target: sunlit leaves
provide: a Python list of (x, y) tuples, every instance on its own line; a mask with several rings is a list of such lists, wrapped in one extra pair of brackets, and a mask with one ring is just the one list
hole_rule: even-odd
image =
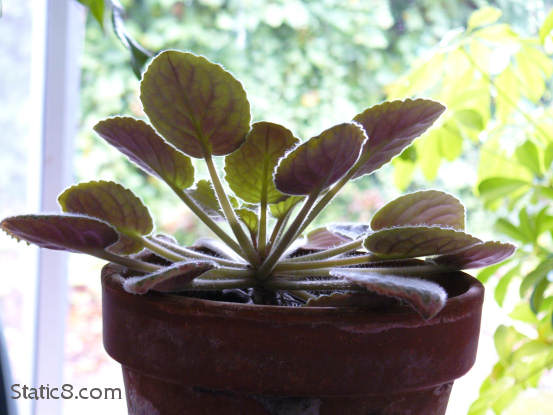
[(133, 294), (144, 294), (151, 290), (163, 292), (177, 292), (187, 288), (190, 282), (195, 278), (212, 269), (217, 267), (216, 262), (206, 261), (183, 261), (178, 262), (154, 272), (146, 275), (127, 278), (124, 282), (123, 286), (126, 291)]
[(540, 157), (538, 149), (536, 145), (532, 141), (528, 140), (521, 145), (516, 148), (515, 152), (515, 156), (518, 162), (525, 167), (531, 172), (537, 176), (540, 176), (542, 173)]
[(447, 298), (447, 294), (443, 288), (438, 284), (430, 281), (414, 278), (390, 275), (385, 275), (358, 269), (333, 269), (330, 274), (337, 277), (344, 278), (373, 292), (386, 296), (398, 298), (404, 301), (417, 311), (423, 318), (429, 319), (436, 315), (445, 305)]
[(358, 159), (360, 150), (367, 137), (360, 127), (352, 123), (346, 123), (337, 125), (326, 130), (318, 136), (303, 143), (283, 158), (277, 168), (275, 175), (276, 188), (284, 193), (294, 195), (307, 195), (313, 192), (320, 192), (342, 178), (355, 163)]
[(254, 211), (250, 209), (244, 207), (235, 210), (236, 213), (241, 222), (245, 224), (249, 231), (252, 236), (257, 235), (259, 225), (258, 214)]
[(474, 245), (463, 251), (447, 255), (438, 256), (432, 260), (437, 264), (441, 264), (458, 269), (465, 269), (485, 267), (502, 261), (510, 257), (515, 252), (515, 248), (512, 244), (491, 241)]
[(402, 196), (389, 203), (379, 210), (373, 217), (370, 227), (374, 230), (399, 226), (420, 225), (425, 225), (429, 226), (436, 225), (462, 230), (464, 229), (465, 219), (465, 209), (458, 199), (449, 194), (440, 191), (433, 190), (421, 191)]
[(103, 30), (104, 24), (104, 19), (105, 7), (104, 0), (77, 0), (86, 7), (87, 7), (94, 18)]
[(141, 84), (141, 99), (146, 113), (152, 123), (167, 141), (186, 154), (199, 158), (211, 155), (225, 155), (234, 151), (242, 144), (249, 129), (250, 115), (250, 107), (243, 87), (233, 76), (219, 65), (210, 62), (205, 58), (189, 53), (174, 51), (165, 51), (158, 55), (147, 68)]
[(58, 215), (40, 214), (38, 215), (24, 215), (9, 217), (0, 222), (0, 227), (7, 233), (15, 238), (24, 240), (44, 248), (74, 252), (92, 253), (103, 250), (118, 241), (118, 235), (114, 228), (105, 222), (85, 216), (69, 215)]
[(185, 191), (185, 193), (193, 199), (195, 203), (199, 205), (209, 216), (216, 220), (224, 220), (224, 214), (221, 208), (212, 185), (210, 181), (203, 179), (198, 181), (194, 187)]
[(550, 36), (550, 34), (553, 29), (553, 10), (551, 10), (542, 24), (539, 30), (539, 36), (541, 44), (543, 45), (546, 43), (546, 39)]
[(278, 219), (283, 218), (292, 209), (300, 202), (305, 198), (301, 196), (290, 196), (282, 201), (276, 203), (269, 206), (269, 211), (272, 216)]
[(390, 101), (371, 107), (354, 117), (354, 121), (362, 125), (369, 139), (363, 147), (361, 156), (362, 164), (355, 174), (355, 178), (370, 173), (377, 169), (397, 155), (417, 137), (426, 131), (436, 120), (445, 109), (443, 105), (435, 101), (420, 99), (413, 100), (408, 99), (404, 101)]
[(194, 180), (194, 169), (190, 159), (165, 142), (155, 131), (152, 127), (142, 121), (129, 117), (116, 117), (104, 120), (98, 123), (94, 128), (99, 135), (124, 154), (131, 160), (146, 171), (159, 177), (172, 186), (181, 189), (190, 187)]
[(59, 196), (58, 200), (62, 208), (66, 212), (82, 214), (103, 220), (114, 226), (122, 235), (119, 242), (109, 249), (115, 252), (128, 254), (136, 252), (142, 248), (142, 243), (135, 238), (150, 233), (153, 229), (153, 222), (148, 210), (141, 201), (131, 191), (116, 183), (104, 181), (93, 181), (76, 185), (67, 189)]
[(229, 185), (236, 195), (248, 203), (260, 203), (263, 199), (267, 203), (273, 203), (277, 202), (286, 196), (277, 190), (273, 182), (273, 173), (279, 159), (300, 141), (287, 129), (280, 125), (267, 122), (260, 122), (253, 125), (251, 130), (248, 134), (245, 142), (238, 150), (226, 157), (225, 163), (226, 179)]
[(436, 227), (414, 226), (379, 230), (369, 235), (364, 241), (364, 245), (370, 252), (388, 257), (397, 257), (404, 258), (446, 254), (452, 253), (459, 250), (465, 249), (473, 245), (482, 242), (478, 239), (461, 231)]
[(501, 17), (502, 13), (498, 8), (488, 6), (480, 8), (473, 12), (469, 18), (468, 23), (468, 30), (494, 23)]
[(485, 201), (488, 204), (492, 203), (499, 199), (507, 197), (512, 194), (519, 191), (526, 191), (530, 185), (528, 181), (513, 178), (501, 177), (491, 177), (493, 178), (488, 178), (480, 182), (478, 189), (480, 195)]

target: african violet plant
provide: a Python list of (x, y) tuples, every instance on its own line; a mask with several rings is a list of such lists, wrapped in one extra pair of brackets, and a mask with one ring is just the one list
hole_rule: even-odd
[[(242, 84), (220, 66), (194, 54), (165, 50), (148, 67), (141, 82), (141, 101), (151, 124), (129, 117), (113, 117), (100, 122), (94, 127), (97, 133), (147, 172), (163, 180), (175, 193), (219, 238), (219, 244), (212, 242), (191, 247), (179, 246), (174, 239), (153, 234), (154, 226), (147, 207), (129, 190), (114, 182), (94, 181), (71, 186), (58, 197), (65, 214), (20, 215), (4, 219), (0, 225), (7, 233), (46, 248), (86, 253), (110, 261), (122, 273), (133, 274), (124, 279), (124, 289), (131, 293), (143, 294), (151, 290), (171, 292), (241, 289), (272, 294), (283, 291), (300, 302), (310, 305), (331, 304), (334, 297), (342, 299), (370, 292), (397, 299), (410, 305), (425, 318), (431, 318), (441, 310), (447, 299), (445, 289), (425, 276), (446, 271), (484, 266), (500, 261), (512, 254), (514, 246), (498, 242), (484, 242), (464, 232), (464, 206), (451, 195), (435, 190), (417, 192), (400, 197), (377, 212), (370, 224), (332, 225), (312, 231), (306, 238), (300, 238), (308, 226), (348, 181), (370, 174), (392, 159), (435, 122), (445, 108), (437, 102), (422, 99), (387, 102), (371, 107), (354, 117), (353, 121), (337, 125), (302, 143), (285, 127), (269, 122), (259, 122), (250, 126), (250, 107)], [(194, 186), (194, 169), (190, 157), (205, 160), (211, 181), (199, 180)], [(214, 156), (225, 156), (225, 179), (234, 196), (230, 196), (214, 163)], [(268, 302), (266, 295), (257, 298), (256, 302)], [(228, 222), (228, 228), (220, 226), (220, 221)], [(425, 261), (412, 261), (427, 256)]]

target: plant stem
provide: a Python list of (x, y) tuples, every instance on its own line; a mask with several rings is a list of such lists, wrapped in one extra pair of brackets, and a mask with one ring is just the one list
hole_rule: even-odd
[(292, 290), (321, 290), (330, 291), (339, 290), (362, 291), (367, 291), (363, 288), (355, 285), (348, 281), (340, 279), (326, 280), (293, 280), (278, 278), (269, 281), (266, 286), (271, 289)]
[(415, 276), (423, 274), (434, 274), (453, 271), (457, 270), (450, 267), (431, 264), (427, 264), (423, 265), (418, 265), (399, 267), (378, 267), (356, 268), (339, 268), (334, 266), (323, 268), (307, 268), (274, 272), (277, 276), (285, 276), (289, 278), (300, 278), (304, 276), (319, 277), (330, 276), (332, 272), (341, 269), (353, 271), (360, 273), (375, 273), (393, 275), (406, 275)]
[(267, 224), (267, 205), (266, 190), (261, 194), (263, 194), (260, 206), (259, 219), (258, 241), (257, 245), (259, 254), (260, 253), (261, 257), (265, 257), (266, 253), (266, 246), (267, 240), (266, 242)]
[(274, 269), (276, 272), (281, 271), (309, 269), (327, 268), (354, 265), (367, 264), (372, 261), (378, 260), (379, 259), (372, 254), (367, 254), (363, 255), (351, 256), (350, 257), (335, 259), (327, 259), (312, 261), (282, 262), (277, 265)]
[(282, 263), (287, 263), (309, 261), (329, 258), (345, 253), (356, 250), (362, 247), (363, 242), (364, 238), (360, 238), (350, 242), (337, 246), (333, 248), (310, 254), (287, 259)]
[(254, 272), (253, 270), (245, 268), (223, 267), (210, 270), (201, 275), (201, 278), (207, 280), (212, 280), (223, 279), (231, 277), (248, 278), (253, 276)]
[(231, 267), (238, 267), (246, 264), (237, 262), (236, 262), (222, 258), (205, 254), (177, 245), (158, 239), (149, 236), (149, 239), (154, 241), (165, 248), (172, 251), (185, 257), (217, 262), (219, 264)]
[(256, 283), (255, 279), (249, 278), (220, 279), (207, 279), (197, 278), (189, 284), (188, 289), (193, 290), (218, 290), (236, 288), (249, 288), (254, 287)]
[(154, 253), (170, 261), (175, 262), (179, 262), (187, 259), (186, 257), (179, 254), (162, 246), (156, 241), (154, 241), (142, 236), (140, 240), (144, 245), (147, 248)]
[(292, 211), (292, 209), (290, 209), (286, 214), (277, 219), (277, 221), (274, 227), (269, 241), (269, 245), (267, 246), (267, 250), (270, 251), (274, 245), (275, 242), (280, 238), (282, 231), (287, 223), (289, 218)]
[(161, 266), (130, 258), (114, 254), (110, 252), (106, 251), (93, 251), (95, 252), (90, 252), (90, 254), (97, 257), (117, 264), (122, 265), (130, 269), (141, 272), (148, 273), (154, 272), (162, 268)]
[(315, 202), (320, 192), (321, 191), (316, 191), (309, 195), (309, 196), (305, 203), (293, 222), (282, 237), (276, 244), (272, 251), (262, 264), (258, 271), (258, 277), (263, 280), (266, 280), (269, 276), (274, 266), (291, 242), (293, 241), (299, 227)]
[(234, 240), (206, 213), (199, 207), (193, 199), (181, 189), (171, 186), (172, 189), (179, 198), (191, 209), (194, 214), (228, 246), (240, 256), (246, 260), (247, 257), (238, 243)]
[(245, 251), (247, 257), (252, 264), (259, 264), (259, 258), (258, 254), (255, 250), (251, 241), (242, 228), (230, 203), (227, 195), (220, 180), (211, 155), (208, 154), (204, 157), (220, 204), (226, 218), (237, 239)]

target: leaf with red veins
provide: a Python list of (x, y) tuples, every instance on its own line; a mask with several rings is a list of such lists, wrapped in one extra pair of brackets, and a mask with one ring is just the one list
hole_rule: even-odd
[(425, 319), (430, 319), (435, 316), (442, 310), (446, 303), (447, 299), (447, 292), (438, 284), (431, 281), (416, 278), (392, 275), (387, 275), (354, 269), (344, 269), (336, 268), (331, 271), (331, 275), (345, 279), (370, 291), (385, 296), (401, 299), (409, 305)]
[(0, 225), (6, 233), (14, 237), (37, 245), (43, 248), (73, 252), (90, 253), (101, 251), (118, 241), (119, 235), (112, 226), (100, 220), (84, 216), (74, 215), (36, 214), (9, 217), (3, 220)]
[(189, 158), (164, 141), (151, 126), (140, 120), (129, 117), (114, 117), (99, 122), (94, 129), (100, 136), (124, 154), (133, 162), (147, 172), (160, 178), (172, 186), (182, 190), (189, 187), (194, 183), (194, 169)]
[(146, 114), (155, 128), (165, 139), (179, 150), (192, 157), (201, 158), (212, 155), (224, 155), (232, 153), (243, 143), (250, 128), (250, 106), (244, 89), (241, 83), (219, 65), (213, 63), (202, 57), (189, 53), (170, 50), (161, 53), (153, 59), (143, 76), (140, 97)]
[(230, 187), (239, 198), (250, 203), (260, 203), (263, 199), (268, 203), (274, 203), (283, 200), (286, 196), (276, 189), (273, 180), (274, 170), (280, 158), (284, 156), (286, 152), (298, 144), (299, 140), (286, 128), (277, 124), (266, 122), (260, 122), (254, 124), (247, 136), (245, 142), (238, 150), (226, 157), (225, 162), (226, 179)]
[(308, 140), (286, 155), (279, 163), (274, 178), (277, 189), (284, 193), (294, 195), (307, 195), (313, 192), (320, 192), (339, 180), (348, 172), (358, 159), (361, 148), (367, 137), (361, 128), (352, 122), (337, 125), (326, 130), (319, 135)]
[(504, 243), (493, 241), (487, 242), (475, 245), (463, 251), (452, 254), (439, 256), (431, 259), (433, 262), (439, 265), (451, 266), (456, 269), (465, 269), (486, 267), (493, 264), (498, 263), (510, 257), (514, 252), (516, 247), (508, 243)]
[(110, 248), (110, 251), (121, 254), (131, 254), (139, 251), (144, 246), (136, 237), (150, 234), (153, 229), (153, 223), (149, 211), (142, 201), (129, 190), (117, 183), (105, 181), (91, 181), (73, 186), (65, 190), (57, 199), (65, 212), (87, 215), (105, 221), (114, 226), (121, 235), (118, 243)]
[(435, 101), (423, 99), (406, 99), (386, 102), (369, 108), (354, 117), (354, 121), (362, 125), (369, 139), (363, 147), (360, 158), (362, 162), (360, 168), (356, 171), (354, 178), (371, 173), (385, 164), (411, 144), (414, 139), (422, 134), (432, 125), (445, 109), (443, 105)]
[(372, 229), (375, 230), (400, 226), (414, 226), (419, 225), (448, 227), (460, 230), (464, 230), (465, 224), (465, 211), (464, 207), (458, 199), (447, 193), (435, 190), (427, 190), (413, 193), (402, 196), (389, 203), (380, 209), (373, 217), (371, 224)]
[(191, 281), (208, 271), (219, 266), (215, 262), (209, 261), (193, 261), (188, 260), (186, 261), (178, 262), (154, 272), (146, 275), (127, 278), (124, 282), (123, 288), (128, 292), (135, 294), (145, 294), (150, 290), (162, 292), (177, 292), (186, 289)]
[(321, 227), (323, 228), (318, 228), (308, 233), (306, 243), (300, 247), (305, 249), (322, 250), (332, 248), (343, 244), (352, 241), (348, 237), (337, 234), (331, 231), (325, 227)]
[(436, 255), (449, 254), (466, 249), (483, 241), (461, 231), (437, 227), (414, 226), (412, 227), (402, 227), (379, 230), (371, 234), (365, 239), (364, 244), (365, 248), (371, 252), (384, 257), (401, 258), (409, 258)]

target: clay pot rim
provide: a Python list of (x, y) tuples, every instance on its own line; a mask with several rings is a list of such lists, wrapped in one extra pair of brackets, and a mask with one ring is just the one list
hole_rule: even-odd
[[(441, 275), (442, 281), (451, 282), (451, 278), (455, 273), (454, 282), (457, 286), (453, 290), (462, 291), (458, 294), (450, 296), (443, 310), (435, 317), (429, 320), (425, 320), (411, 308), (407, 307), (396, 308), (392, 310), (369, 310), (358, 307), (336, 306), (314, 307), (300, 307), (248, 304), (209, 300), (188, 297), (169, 293), (151, 292), (140, 296), (128, 293), (122, 287), (121, 281), (122, 277), (117, 274), (102, 276), (102, 282), (106, 288), (117, 292), (123, 301), (136, 302), (144, 302), (144, 307), (156, 309), (163, 313), (190, 315), (191, 311), (194, 315), (234, 317), (243, 320), (267, 321), (306, 322), (339, 322), (347, 324), (354, 324), (359, 322), (370, 323), (385, 323), (400, 322), (409, 326), (426, 325), (432, 322), (438, 323), (451, 318), (456, 319), (471, 311), (471, 307), (467, 307), (467, 303), (479, 303), (483, 302), (484, 287), (476, 278), (463, 272), (458, 271)], [(459, 290), (459, 284), (464, 285)], [(444, 278), (448, 274), (450, 278)]]

